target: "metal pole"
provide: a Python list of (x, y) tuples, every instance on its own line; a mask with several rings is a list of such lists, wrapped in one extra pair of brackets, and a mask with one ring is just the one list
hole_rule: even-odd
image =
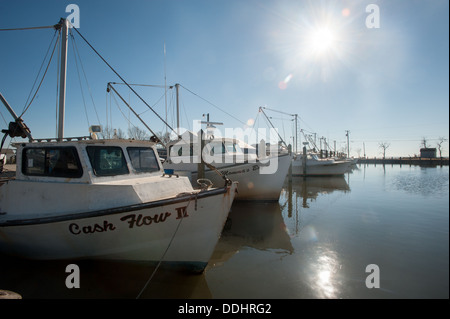
[(180, 84), (176, 83), (178, 84), (175, 84), (176, 92), (176, 102), (177, 120), (177, 135), (179, 135), (180, 125), (179, 121), (180, 117), (179, 112), (179, 88)]
[(347, 142), (347, 158), (350, 158), (349, 153), (349, 130), (346, 130)]
[(297, 126), (298, 124), (297, 122), (298, 114), (295, 114), (295, 153), (297, 153), (298, 149), (297, 147), (298, 143), (298, 135), (297, 128), (298, 130)]
[[(109, 82), (107, 89), (112, 89), (116, 94), (124, 103), (133, 113), (141, 122), (156, 138), (157, 136), (157, 134), (151, 130), (151, 129), (145, 122), (134, 110), (125, 100), (116, 90)], [(163, 145), (164, 148), (166, 148), (166, 146), (163, 141), (160, 141), (160, 144)]]
[(60, 23), (62, 27), (61, 29), (62, 39), (61, 54), (60, 77), (60, 83), (59, 110), (58, 133), (57, 139), (60, 141), (64, 138), (64, 128), (65, 106), (66, 83), (67, 63), (67, 57), (68, 35), (68, 23), (67, 19), (61, 19)]

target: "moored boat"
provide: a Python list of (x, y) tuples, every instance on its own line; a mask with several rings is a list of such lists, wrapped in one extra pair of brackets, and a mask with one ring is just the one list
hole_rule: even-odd
[(16, 178), (0, 186), (0, 251), (32, 259), (67, 259), (78, 258), (124, 260), (157, 262), (161, 260), (198, 271), (205, 267), (219, 238), (234, 198), (236, 183), (213, 189), (194, 190), (186, 177), (165, 177), (153, 143), (128, 140), (86, 140), (80, 141), (22, 144), (18, 146)]
[(64, 259), (94, 259), (166, 263), (199, 272), (204, 269), (217, 243), (234, 199), (237, 183), (222, 178), (222, 184), (215, 188), (205, 187), (195, 190), (187, 177), (165, 175), (154, 143), (146, 141), (124, 140), (97, 140), (94, 134), (87, 138), (64, 138), (64, 128), (65, 87), (68, 28), (69, 21), (62, 19), (55, 27), (63, 36), (61, 49), (60, 88), (58, 135), (57, 139), (35, 140), (21, 118), (16, 115), (3, 97), (2, 102), (15, 119), (4, 132), (12, 137), (29, 138), (29, 143), (17, 143), (16, 177), (0, 185), (0, 252), (27, 258), (47, 260)]
[(297, 154), (292, 163), (292, 174), (299, 176), (325, 176), (344, 175), (352, 163), (345, 161), (336, 161), (332, 159), (319, 159), (316, 154), (309, 153), (305, 156), (304, 154)]
[(200, 157), (197, 152), (200, 148), (197, 135), (190, 132), (185, 132), (181, 140), (168, 143), (168, 158), (164, 163), (164, 168), (174, 170), (175, 173), (184, 174), (190, 177), (194, 186), (199, 176), (210, 181), (214, 186), (222, 184), (222, 176), (225, 176), (238, 183), (238, 193), (235, 200), (278, 201), (282, 188), (290, 166), (292, 156), (288, 153), (276, 154), (260, 157), (255, 152), (243, 152), (243, 149), (255, 149), (241, 140), (230, 138), (215, 138), (206, 140), (205, 152), (202, 153), (205, 164), (203, 173), (199, 173)]

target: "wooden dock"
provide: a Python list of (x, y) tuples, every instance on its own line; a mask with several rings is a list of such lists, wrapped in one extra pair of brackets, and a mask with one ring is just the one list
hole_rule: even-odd
[(373, 158), (359, 159), (357, 164), (368, 164), (395, 165), (393, 164), (400, 165), (408, 165), (431, 166), (440, 166), (449, 165), (449, 158), (429, 158), (407, 157), (400, 157), (398, 158)]

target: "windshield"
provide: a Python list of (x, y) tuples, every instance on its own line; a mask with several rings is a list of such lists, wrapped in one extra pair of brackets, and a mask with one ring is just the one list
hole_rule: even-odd
[(127, 150), (129, 156), (133, 167), (138, 173), (142, 173), (155, 172), (160, 170), (157, 158), (152, 148), (146, 147), (128, 147)]
[(118, 175), (129, 174), (129, 172), (125, 158), (121, 148), (113, 146), (88, 146), (86, 149), (88, 154), (91, 165), (96, 176), (111, 176)]
[(226, 142), (225, 145), (225, 149), (226, 147), (227, 152), (232, 153), (238, 153), (242, 154), (243, 153), (239, 145), (235, 143), (230, 142)]

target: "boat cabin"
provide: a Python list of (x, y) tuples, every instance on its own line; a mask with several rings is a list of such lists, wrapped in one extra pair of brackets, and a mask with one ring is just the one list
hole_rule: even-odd
[(82, 141), (47, 142), (17, 144), (17, 163), (16, 180), (42, 181), (46, 180), (79, 183), (91, 183), (105, 181), (113, 178), (128, 179), (150, 174), (162, 175), (162, 167), (153, 143), (144, 141), (126, 140), (86, 140)]
[[(210, 164), (237, 163), (242, 163), (253, 160), (256, 163), (256, 152), (248, 151), (250, 149), (254, 149), (253, 147), (239, 140), (231, 138), (217, 138), (205, 141), (203, 156), (204, 161)], [(200, 162), (199, 153), (200, 155), (200, 146), (197, 139), (189, 141), (183, 139), (168, 144), (168, 152), (170, 161), (176, 163), (196, 163)]]

